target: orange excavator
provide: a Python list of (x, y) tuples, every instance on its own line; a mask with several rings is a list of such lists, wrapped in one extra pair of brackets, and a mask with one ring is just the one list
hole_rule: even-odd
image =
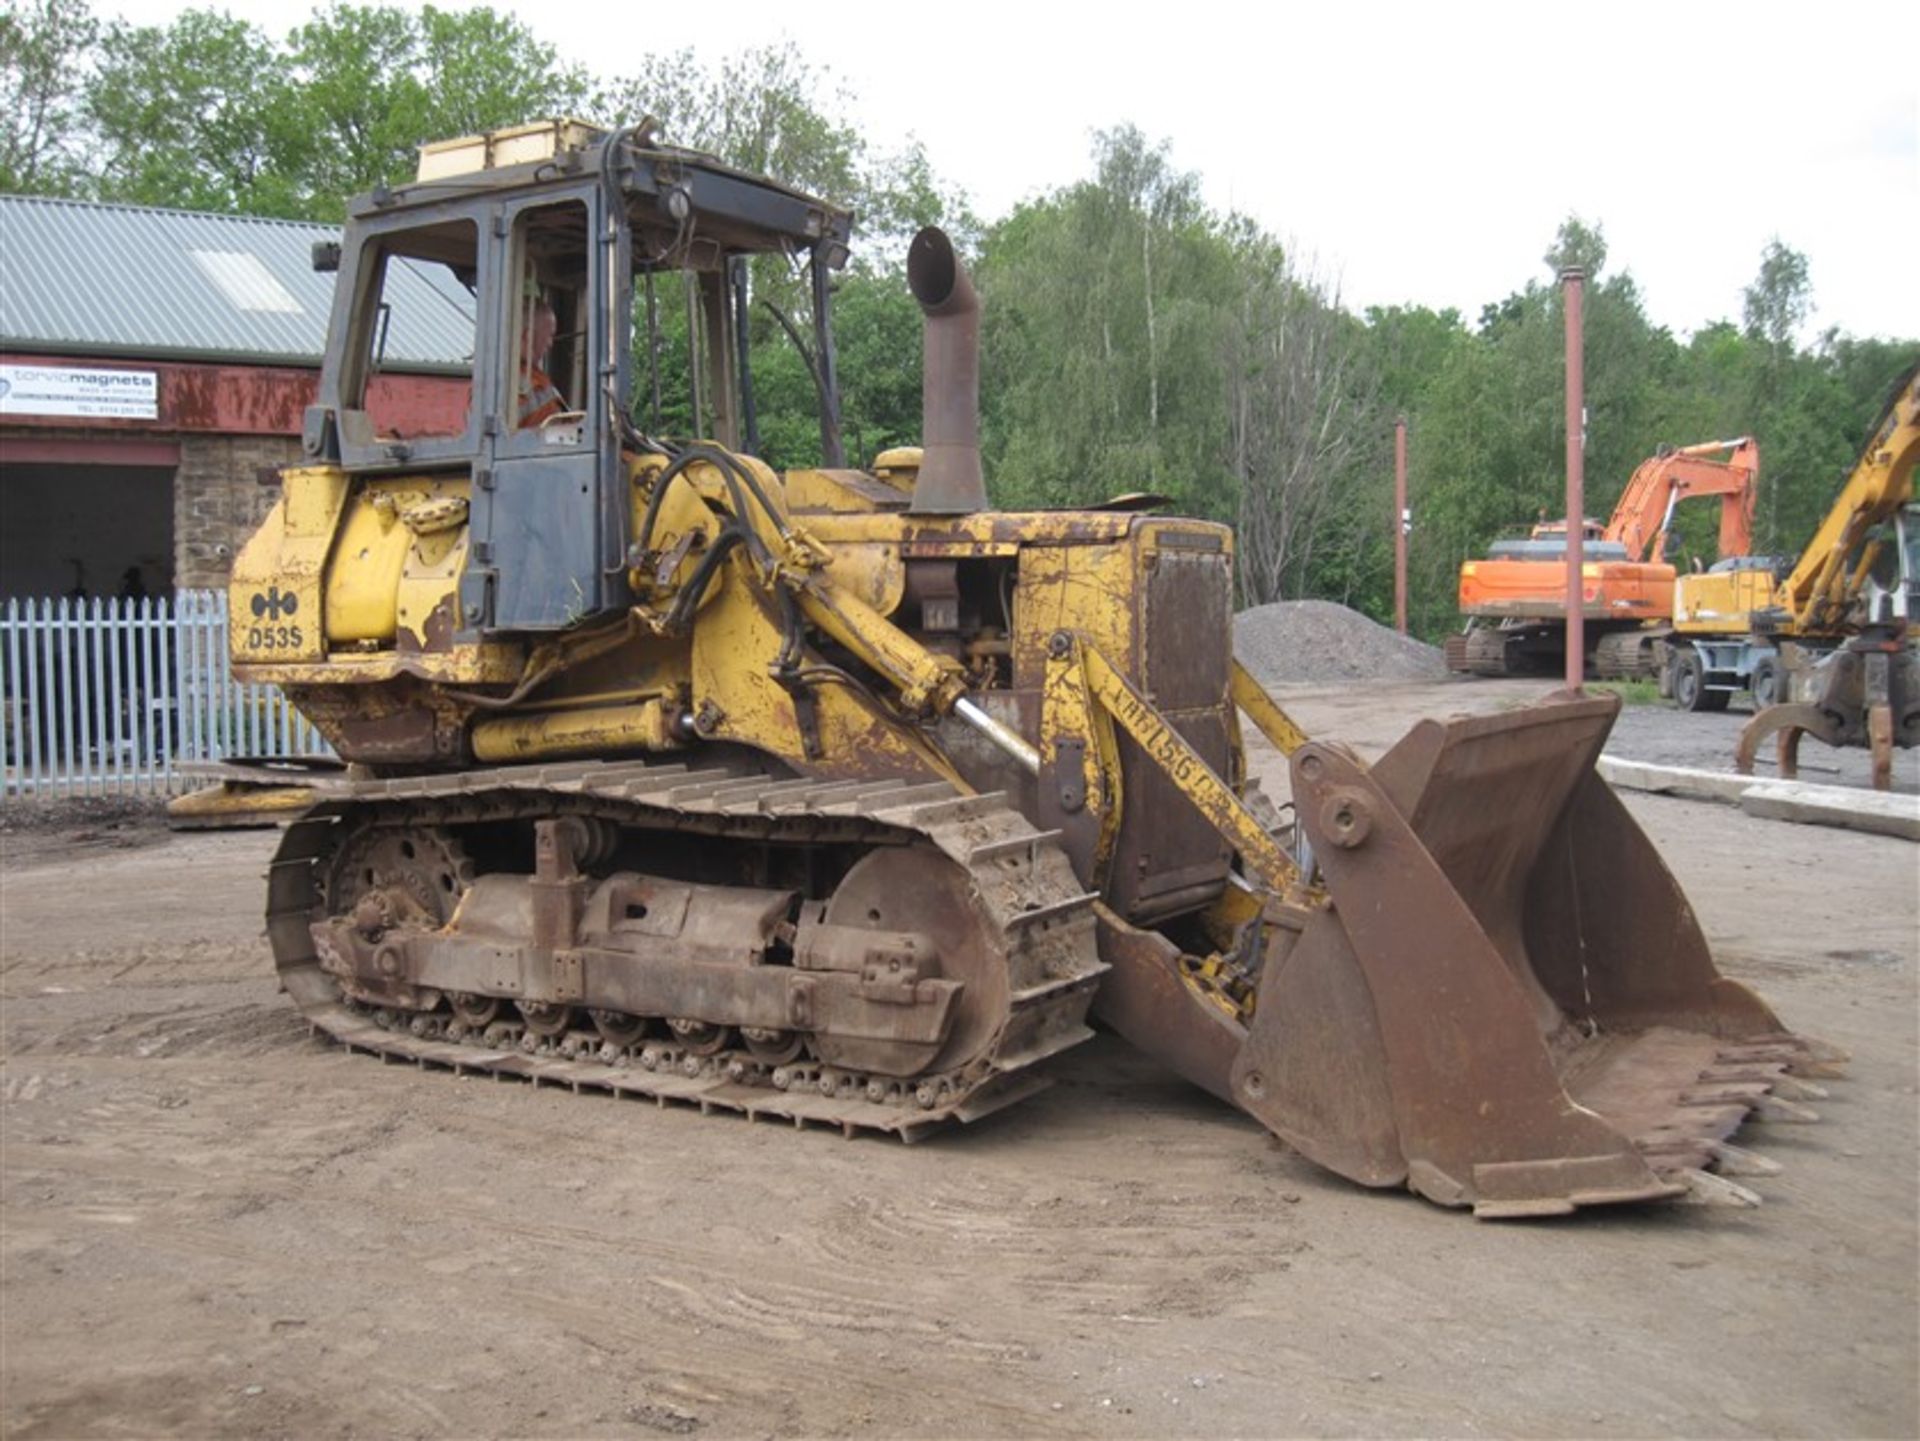
[[(1591, 519), (1583, 521), (1581, 587), (1588, 669), (1601, 678), (1656, 675), (1655, 643), (1672, 617), (1676, 569), (1671, 563), (1673, 514), (1681, 500), (1710, 496), (1720, 498), (1719, 551), (1721, 563), (1748, 557), (1759, 470), (1759, 448), (1751, 436), (1660, 450), (1636, 468), (1604, 529)], [(1567, 521), (1541, 521), (1528, 538), (1494, 541), (1487, 558), (1463, 563), (1459, 584), (1460, 609), (1470, 622), (1447, 646), (1450, 667), (1457, 671), (1491, 676), (1555, 672), (1565, 667)]]

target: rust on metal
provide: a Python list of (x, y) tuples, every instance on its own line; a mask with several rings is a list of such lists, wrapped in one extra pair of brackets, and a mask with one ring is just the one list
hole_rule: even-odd
[(979, 304), (966, 269), (945, 233), (930, 227), (918, 232), (908, 254), (908, 284), (925, 317), (924, 338), (922, 459), (909, 511), (917, 515), (956, 515), (987, 510), (988, 502), (978, 443)]
[[(350, 1046), (434, 1066), (907, 1137), (986, 1114), (1045, 1084), (1042, 1062), (1086, 1039), (1091, 1006), (1123, 1034), (1339, 1175), (1503, 1218), (1688, 1194), (1738, 1202), (1746, 1188), (1709, 1174), (1748, 1115), (1805, 1113), (1787, 1082), (1825, 1059), (1714, 967), (1684, 895), (1593, 767), (1619, 702), (1567, 694), (1515, 714), (1420, 725), (1375, 766), (1301, 732), (1231, 657), (1233, 538), (1227, 527), (1153, 515), (1144, 496), (1078, 512), (991, 513), (977, 444), (978, 301), (949, 240), (928, 230), (913, 240), (908, 280), (925, 313), (925, 446), (883, 491), (832, 468), (783, 479), (757, 458), (627, 434), (519, 492), (472, 455), (414, 475), (403, 444), (354, 460), (359, 411), (313, 416), (309, 449), (351, 458), (288, 469), (274, 513), (234, 564), (234, 613), (293, 597), (314, 628), (287, 642), (235, 630), (237, 674), (278, 683), (354, 768), (348, 778), (310, 778), (316, 805), (288, 829), (270, 871), (268, 929), (282, 983), (314, 1025)], [(682, 192), (676, 235), (651, 199), (609, 220), (697, 253), (713, 275), (739, 253), (792, 253), (791, 194), (729, 171), (724, 186)], [(378, 236), (349, 229), (345, 246), (390, 245), (395, 231), (484, 218), (501, 200), (476, 186), (385, 196)], [(583, 235), (555, 235), (544, 265), (585, 315), (617, 299)], [(1569, 277), (1569, 581), (1579, 586), (1579, 284)], [(1289, 756), (1293, 818), (1280, 815), (1249, 777), (1238, 707)], [(483, 266), (481, 345), (501, 346), (523, 285)], [(542, 590), (551, 627), (490, 630), (506, 586)], [(823, 253), (815, 249), (815, 311), (824, 403), (833, 395)], [(636, 173), (608, 135), (585, 161), (611, 186)], [(727, 344), (709, 350), (720, 436), (731, 426)], [(573, 187), (578, 173), (526, 169), (516, 187)], [(757, 187), (766, 204), (691, 224), (699, 206), (736, 206)], [(588, 530), (618, 543), (555, 557)]]
[[(352, 1045), (468, 1070), (532, 1076), (744, 1112), (913, 1135), (943, 1121), (972, 1119), (1032, 1089), (1030, 1066), (1078, 1042), (1098, 975), (1091, 902), (1056, 849), (995, 797), (958, 797), (950, 787), (792, 781), (736, 770), (694, 771), (683, 765), (578, 763), (389, 782), (331, 782), (314, 813), (288, 830), (272, 872), (269, 931), (284, 984), (314, 1022)], [(750, 849), (775, 864), (826, 844), (866, 851), (822, 897), (805, 887), (746, 887), (618, 871), (594, 880), (575, 863), (583, 842), (602, 864), (642, 840), (659, 859), (731, 870)], [(475, 874), (460, 838), (464, 828), (526, 825), (534, 839), (534, 875)]]
[[(0, 432), (0, 464), (19, 465), (48, 463), (173, 469), (179, 465), (181, 448), (177, 441), (145, 440), (134, 437), (50, 436), (14, 431)], [(8, 417), (8, 425), (20, 425), (25, 418)]]
[(1583, 683), (1585, 662), (1583, 593), (1585, 552), (1584, 465), (1585, 428), (1583, 312), (1585, 270), (1571, 265), (1561, 271), (1565, 334), (1566, 532), (1565, 683), (1568, 690), (1578, 695)]
[(1738, 773), (1751, 774), (1760, 743), (1770, 735), (1776, 737), (1779, 776), (1787, 780), (1797, 778), (1799, 744), (1807, 734), (1831, 747), (1865, 746), (1870, 752), (1870, 779), (1875, 790), (1891, 789), (1894, 748), (1920, 746), (1920, 655), (1901, 642), (1862, 637), (1822, 659), (1812, 668), (1817, 695), (1812, 700), (1771, 705), (1761, 709), (1743, 729), (1736, 744), (1735, 763)]
[[(100, 417), (10, 416), (8, 424), (37, 430), (144, 431), (300, 436), (303, 412), (316, 398), (318, 370), (288, 367), (158, 361), (75, 359), (10, 353), (0, 356), (7, 364), (69, 366), (83, 363), (90, 368), (151, 371), (157, 373), (157, 416), (149, 419)], [(466, 378), (385, 372), (370, 382), (370, 405), (407, 434), (444, 434), (464, 426), (471, 386)]]
[(1699, 1081), (1731, 1056), (1775, 1054), (1784, 1066), (1813, 1056), (1749, 990), (1717, 974), (1689, 906), (1655, 851), (1592, 767), (1619, 706), (1617, 699), (1566, 697), (1514, 714), (1421, 725), (1370, 770), (1336, 748), (1311, 743), (1293, 755), (1295, 803), (1332, 898), (1267, 982), (1233, 1079), (1238, 1101), (1311, 1157), (1368, 1185), (1408, 1185), (1431, 1199), (1493, 1216), (1555, 1214), (1589, 1204), (1676, 1196), (1770, 1088), (1763, 1078), (1743, 1092), (1701, 1092)]

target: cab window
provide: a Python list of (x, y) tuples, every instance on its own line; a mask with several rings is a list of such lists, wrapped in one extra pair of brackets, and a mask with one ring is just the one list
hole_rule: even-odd
[(508, 271), (512, 312), (509, 318), (506, 353), (510, 362), (502, 367), (502, 382), (509, 390), (500, 403), (508, 430), (546, 429), (557, 418), (585, 411), (591, 372), (588, 352), (586, 291), (590, 245), (588, 209), (583, 202), (572, 200), (523, 209), (514, 219)]
[[(343, 409), (362, 413), (373, 440), (395, 441), (458, 437), (468, 432), (477, 321), (478, 228), (474, 222), (461, 220), (387, 235), (372, 242), (366, 257), (367, 283), (361, 308), (354, 369), (344, 378)], [(420, 384), (421, 376), (458, 376), (467, 379), (467, 386)]]

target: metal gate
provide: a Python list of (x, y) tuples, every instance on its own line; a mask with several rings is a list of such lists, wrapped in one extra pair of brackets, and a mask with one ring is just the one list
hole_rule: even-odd
[(246, 757), (326, 756), (332, 753), (310, 724), (289, 706), (277, 687), (236, 683), (227, 664), (227, 594), (209, 590), (138, 599), (9, 599), (0, 618), (0, 726), (5, 746), (0, 798), (57, 795), (171, 794), (193, 783), (179, 773), (180, 763)]

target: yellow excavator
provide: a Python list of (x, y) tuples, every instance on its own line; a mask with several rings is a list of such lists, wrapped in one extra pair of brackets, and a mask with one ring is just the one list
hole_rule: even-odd
[(1854, 467), (1817, 531), (1789, 571), (1777, 577), (1771, 567), (1717, 566), (1708, 573), (1683, 576), (1676, 582), (1673, 633), (1664, 639), (1662, 688), (1687, 709), (1718, 709), (1743, 685), (1753, 690), (1757, 713), (1737, 742), (1736, 766), (1749, 774), (1760, 742), (1777, 736), (1780, 774), (1794, 776), (1800, 737), (1809, 734), (1831, 746), (1867, 746), (1872, 752), (1872, 781), (1881, 790), (1890, 786), (1892, 751), (1920, 745), (1920, 657), (1914, 649), (1920, 622), (1920, 507), (1914, 504), (1914, 470), (1920, 459), (1920, 366), (1900, 376)]
[[(341, 242), (315, 255), (338, 276), (328, 352), (299, 463), (233, 569), (231, 659), (241, 678), (279, 684), (348, 763), (286, 832), (269, 873), (268, 932), (283, 986), (314, 1025), (352, 1048), (421, 1064), (908, 1139), (1019, 1101), (1098, 1020), (1342, 1176), (1503, 1218), (1685, 1196), (1753, 1200), (1733, 1174), (1765, 1165), (1728, 1139), (1755, 1112), (1791, 1117), (1833, 1055), (1789, 1031), (1754, 993), (1717, 973), (1684, 894), (1594, 767), (1619, 703), (1567, 695), (1504, 715), (1420, 724), (1376, 765), (1302, 732), (1232, 658), (1233, 533), (1122, 501), (1075, 511), (992, 510), (977, 447), (978, 297), (953, 245), (932, 228), (913, 239), (906, 277), (924, 312), (924, 444), (849, 468), (840, 443), (831, 276), (847, 260), (852, 217), (837, 207), (634, 129), (556, 122), (427, 148), (419, 182), (355, 200)], [(747, 320), (754, 258), (772, 256), (810, 299), (811, 325), (792, 325), (816, 380), (824, 466), (777, 472), (754, 454)], [(412, 325), (449, 327), (474, 356), (465, 410), (403, 435), (369, 382)], [(1249, 779), (1243, 716), (1288, 757), (1291, 821)], [(678, 385), (684, 436), (665, 435), (654, 398)]]

